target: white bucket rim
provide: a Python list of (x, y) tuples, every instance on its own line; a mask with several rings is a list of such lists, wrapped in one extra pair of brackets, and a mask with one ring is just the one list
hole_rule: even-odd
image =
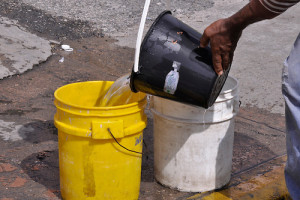
[[(235, 83), (234, 87), (227, 90), (221, 91), (219, 95), (223, 94), (227, 94), (232, 92), (233, 91), (237, 90), (238, 88), (239, 83), (237, 79), (231, 76), (228, 76), (227, 79), (233, 79), (231, 80), (235, 81), (236, 85)], [(233, 98), (235, 98), (235, 96), (233, 95), (231, 95), (230, 98), (226, 98), (226, 100), (222, 99), (222, 100), (218, 98), (217, 98), (215, 102), (221, 102), (229, 100)], [(226, 82), (225, 83), (226, 85)]]
[(234, 87), (230, 89), (226, 90), (220, 92), (220, 94), (225, 94), (233, 91), (237, 89), (238, 85), (238, 80), (235, 78), (231, 76), (227, 76), (229, 77), (226, 79), (231, 79), (235, 81), (236, 83)]
[(207, 125), (220, 123), (231, 120), (232, 119), (236, 116), (237, 113), (232, 113), (232, 115), (229, 115), (220, 120), (212, 121), (214, 122), (208, 121), (202, 121), (190, 119), (185, 119), (171, 116), (167, 116), (167, 115), (161, 113), (153, 108), (150, 109), (151, 113), (162, 118), (169, 121), (173, 122), (189, 124), (203, 124)]

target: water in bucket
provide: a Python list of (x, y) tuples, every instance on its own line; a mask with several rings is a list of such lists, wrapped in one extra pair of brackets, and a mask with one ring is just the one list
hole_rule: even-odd
[(129, 85), (130, 83), (130, 74), (125, 74), (116, 80), (111, 86), (106, 93), (101, 99), (97, 105), (96, 106), (106, 107), (107, 106), (115, 106), (129, 104), (137, 101), (137, 99), (139, 100), (144, 97), (143, 96), (141, 92), (135, 93), (132, 92)]

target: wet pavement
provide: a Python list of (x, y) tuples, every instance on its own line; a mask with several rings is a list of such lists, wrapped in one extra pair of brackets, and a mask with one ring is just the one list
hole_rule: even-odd
[[(118, 16), (116, 24), (105, 23), (105, 15), (100, 22), (95, 22), (95, 15), (91, 15), (86, 18), (78, 19), (75, 14), (79, 10), (72, 11), (73, 16), (69, 16), (67, 10), (60, 10), (56, 7), (51, 12), (51, 4), (47, 5), (47, 9), (43, 7), (43, 1), (30, 1), (4, 0), (0, 6), (0, 17), (3, 23), (12, 23), (9, 27), (16, 25), (29, 34), (34, 34), (36, 43), (40, 37), (45, 44), (40, 46), (47, 48), (47, 56), (28, 64), (28, 70), (8, 75), (0, 81), (0, 200), (41, 200), (60, 199), (57, 130), (52, 122), (55, 111), (53, 92), (59, 87), (74, 82), (97, 80), (115, 80), (122, 75), (131, 71), (133, 63), (134, 49), (124, 43), (126, 40), (131, 42), (134, 36), (128, 32), (120, 25), (125, 15)], [(255, 107), (255, 100), (263, 100), (264, 96), (256, 96), (262, 90), (270, 91), (266, 88), (254, 88), (241, 78), (240, 81), (243, 86), (241, 96), (242, 101), (239, 113), (235, 118), (235, 129), (232, 172), (232, 180), (223, 189), (211, 192), (199, 193), (180, 192), (163, 186), (156, 182), (154, 178), (153, 159), (153, 122), (151, 113), (147, 109), (148, 125), (144, 132), (144, 139), (147, 146), (148, 158), (143, 157), (140, 196), (140, 200), (207, 199), (288, 199), (287, 191), (284, 182), (283, 171), (286, 158), (285, 141), (285, 123), (282, 111), (284, 107), (275, 94), (276, 113), (269, 103)], [(218, 1), (206, 1), (201, 4), (201, 10), (204, 14), (210, 9), (220, 10), (224, 5)], [(192, 9), (187, 12), (183, 10), (178, 10), (178, 16), (188, 18), (200, 14)], [(148, 25), (152, 19), (167, 2), (156, 2), (156, 6), (149, 17)], [(75, 51), (67, 52), (60, 48), (60, 44), (69, 44)], [(132, 23), (127, 24), (129, 30), (135, 31), (137, 18), (135, 15)], [(252, 46), (247, 39), (248, 44), (239, 50), (241, 57), (244, 58), (244, 49)], [(241, 68), (237, 67), (232, 74), (241, 77)], [(236, 7), (246, 2), (238, 1), (229, 1)], [(0, 59), (3, 67), (5, 60), (0, 51)], [(117, 34), (116, 31), (124, 32), (123, 36)], [(278, 77), (270, 75), (270, 81)], [(213, 19), (208, 16), (204, 16), (208, 21)], [(245, 65), (253, 62), (246, 60)], [(121, 6), (114, 8), (123, 10)], [(65, 14), (59, 16), (59, 11)], [(29, 55), (35, 55), (33, 50)], [(89, 9), (81, 2), (84, 8)], [(223, 16), (225, 12), (218, 15)]]
[(49, 41), (39, 37), (26, 31), (21, 27), (17, 25), (15, 21), (10, 20), (7, 18), (0, 18), (0, 27), (1, 31), (0, 42), (1, 43), (0, 50), (0, 80), (6, 77), (11, 76), (15, 74), (20, 74), (29, 69), (33, 69), (33, 66), (45, 61), (51, 54), (51, 47)]

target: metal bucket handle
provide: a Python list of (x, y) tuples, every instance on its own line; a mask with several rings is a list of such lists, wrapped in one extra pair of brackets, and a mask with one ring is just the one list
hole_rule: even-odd
[[(139, 154), (144, 155), (146, 154), (147, 160), (148, 158), (148, 156), (146, 153), (140, 152), (135, 151), (127, 148), (119, 143), (112, 133), (110, 129), (111, 128), (107, 128), (107, 130), (118, 145), (124, 149), (130, 152), (131, 152)], [(145, 145), (146, 148), (146, 144), (144, 143), (144, 139), (143, 142)]]

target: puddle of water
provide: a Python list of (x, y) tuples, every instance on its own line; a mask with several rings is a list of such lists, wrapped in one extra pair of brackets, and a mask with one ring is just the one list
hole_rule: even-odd
[(129, 104), (137, 101), (143, 98), (143, 94), (139, 92), (137, 93), (133, 93), (130, 88), (130, 74), (125, 74), (114, 82), (109, 89), (102, 99), (99, 102), (96, 106), (100, 106), (104, 107), (111, 106), (115, 106)]

